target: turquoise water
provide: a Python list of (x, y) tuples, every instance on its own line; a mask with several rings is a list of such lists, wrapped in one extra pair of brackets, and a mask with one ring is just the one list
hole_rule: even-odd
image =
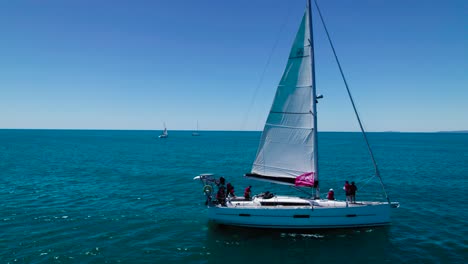
[[(192, 137), (190, 131), (170, 131), (169, 139), (157, 139), (158, 131), (0, 130), (0, 263), (239, 263), (332, 263), (393, 262), (418, 263), (464, 263), (468, 257), (468, 219), (466, 191), (468, 178), (468, 134), (414, 133), (369, 133), (391, 200), (401, 202), (401, 207), (394, 210), (392, 226), (382, 228), (369, 228), (353, 230), (303, 231), (273, 231), (223, 227), (208, 223), (200, 183), (192, 180), (199, 173), (214, 173), (222, 175), (235, 185), (238, 195), (246, 185), (252, 184), (254, 194), (268, 190), (279, 194), (296, 194), (291, 188), (245, 179), (240, 175), (249, 171), (260, 137), (260, 132), (202, 132), (200, 137)], [(357, 199), (382, 198), (377, 180), (372, 178), (373, 169), (360, 133), (328, 133), (319, 133), (321, 184), (323, 190), (330, 188), (340, 190), (344, 180), (355, 181), (359, 188)], [(344, 194), (337, 190), (338, 198), (344, 199)]]

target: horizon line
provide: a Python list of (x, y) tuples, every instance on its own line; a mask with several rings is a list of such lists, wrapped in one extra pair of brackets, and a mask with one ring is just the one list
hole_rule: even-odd
[[(161, 131), (164, 129), (116, 129), (108, 128), (110, 129), (104, 128), (0, 128), (0, 130), (78, 130), (101, 131)], [(458, 132), (459, 133), (468, 133), (468, 130), (449, 130), (427, 131), (364, 131), (367, 133), (454, 133)], [(175, 129), (167, 131), (194, 131), (217, 132), (261, 132), (264, 130), (216, 130), (218, 129), (212, 130), (206, 130), (184, 129)], [(347, 130), (340, 131), (325, 130), (317, 132), (323, 132), (346, 133), (361, 133), (361, 131), (345, 131)]]

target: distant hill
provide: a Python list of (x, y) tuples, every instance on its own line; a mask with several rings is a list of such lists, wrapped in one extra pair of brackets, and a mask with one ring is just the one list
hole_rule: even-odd
[(459, 130), (457, 131), (440, 131), (437, 133), (468, 133), (468, 130)]

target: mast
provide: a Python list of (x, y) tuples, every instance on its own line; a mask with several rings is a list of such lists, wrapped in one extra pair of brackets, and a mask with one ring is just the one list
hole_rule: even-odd
[[(319, 175), (318, 155), (317, 120), (317, 99), (316, 92), (315, 71), (315, 67), (314, 44), (313, 36), (312, 15), (312, 5), (311, 0), (307, 0), (308, 11), (308, 15), (309, 33), (310, 37), (309, 41), (310, 45), (311, 67), (312, 87), (312, 110), (314, 118), (313, 117), (314, 127), (313, 125), (314, 142), (313, 146), (314, 150), (313, 166), (315, 169), (315, 179), (318, 183)], [(316, 190), (315, 197), (318, 198), (320, 197), (320, 189), (318, 184)]]

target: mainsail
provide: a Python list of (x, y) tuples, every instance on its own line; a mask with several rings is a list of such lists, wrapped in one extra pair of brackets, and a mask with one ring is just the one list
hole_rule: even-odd
[(162, 133), (159, 137), (161, 138), (165, 138), (168, 137), (168, 133), (165, 123), (164, 124), (164, 129)]
[(255, 162), (252, 168), (252, 173), (245, 176), (289, 184), (294, 184), (297, 177), (305, 173), (316, 174), (316, 166), (314, 161), (316, 154), (314, 148), (316, 134), (314, 130), (315, 116), (314, 110), (316, 104), (314, 95), (312, 66), (313, 54), (311, 32), (309, 28), (311, 25), (309, 15), (311, 9), (307, 8), (290, 53), (287, 65), (277, 89), (275, 97), (263, 131)]

